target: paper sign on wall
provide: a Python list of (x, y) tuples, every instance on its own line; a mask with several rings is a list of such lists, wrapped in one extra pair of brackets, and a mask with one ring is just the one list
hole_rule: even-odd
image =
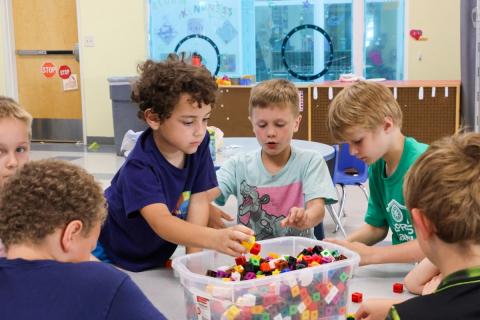
[(302, 112), (304, 111), (304, 98), (303, 91), (299, 90), (298, 89), (299, 105), (299, 111)]
[(63, 79), (63, 90), (66, 91), (77, 90), (78, 88), (77, 74), (71, 74), (68, 79)]

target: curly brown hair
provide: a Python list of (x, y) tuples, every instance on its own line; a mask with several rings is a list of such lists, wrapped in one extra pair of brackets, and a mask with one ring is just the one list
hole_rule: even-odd
[(33, 161), (28, 163), (7, 181), (0, 196), (0, 236), (6, 247), (13, 244), (30, 243), (39, 243), (48, 235), (52, 233), (58, 228), (62, 228), (73, 220), (81, 220), (84, 226), (83, 234), (87, 235), (97, 223), (102, 222), (106, 217), (105, 202), (101, 186), (83, 169), (73, 164), (60, 160), (49, 159), (47, 160)]
[(203, 104), (214, 106), (217, 96), (217, 91), (218, 87), (214, 79), (211, 74), (206, 68), (193, 66), (180, 61), (171, 60), (162, 62), (156, 62), (148, 60), (137, 68), (141, 74), (140, 78), (133, 84), (131, 97), (134, 102), (138, 103), (140, 110), (138, 114), (139, 119), (144, 119), (144, 112), (149, 108), (158, 115), (160, 121), (168, 119), (179, 100), (182, 94), (189, 94), (193, 102), (197, 102), (199, 109)]
[(464, 133), (440, 139), (431, 144), (425, 153), (418, 158), (405, 177), (404, 184), (404, 191), (405, 203), (409, 210), (413, 208), (421, 209), (423, 213), (434, 226), (435, 232), (440, 239), (448, 243), (466, 243), (471, 242), (480, 243), (480, 133)]

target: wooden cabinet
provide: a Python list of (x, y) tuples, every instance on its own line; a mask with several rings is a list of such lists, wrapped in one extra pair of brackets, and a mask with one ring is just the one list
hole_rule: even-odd
[[(392, 90), (403, 112), (403, 122), (402, 131), (405, 135), (413, 137), (419, 141), (426, 143), (430, 143), (442, 137), (453, 134), (459, 128), (459, 115), (460, 81), (385, 81), (381, 82)], [(311, 87), (311, 109), (310, 140), (331, 144), (336, 143), (330, 136), (326, 126), (326, 122), (328, 114), (328, 107), (332, 99), (346, 86), (351, 83), (325, 82)], [(317, 89), (317, 99), (313, 99), (313, 91)]]
[[(216, 104), (209, 121), (209, 125), (215, 126), (221, 129), (224, 133), (226, 137), (253, 137), (254, 135), (251, 123), (248, 118), (248, 105), (251, 86), (225, 86), (220, 88), (219, 93), (219, 97)], [(308, 140), (308, 110), (307, 110), (309, 95), (309, 87), (298, 87), (303, 97), (303, 102), (304, 110), (302, 113), (302, 121), (299, 130), (293, 137), (296, 139)]]
[[(413, 137), (422, 142), (429, 143), (444, 136), (453, 134), (459, 128), (460, 118), (459, 106), (460, 92), (460, 81), (384, 81), (383, 84), (391, 88), (392, 92), (396, 92), (396, 96), (403, 112), (403, 131), (405, 135)], [(351, 83), (332, 81), (306, 86), (299, 86), (298, 88), (303, 94), (303, 103), (302, 122), (298, 133), (294, 134), (294, 138), (332, 144), (336, 142), (329, 135), (326, 125), (329, 104), (335, 95)], [(216, 106), (209, 121), (209, 125), (217, 126), (224, 132), (226, 137), (249, 137), (254, 136), (251, 124), (248, 118), (248, 103), (251, 86), (225, 86), (220, 88), (220, 95)], [(318, 91), (314, 99), (314, 90)]]

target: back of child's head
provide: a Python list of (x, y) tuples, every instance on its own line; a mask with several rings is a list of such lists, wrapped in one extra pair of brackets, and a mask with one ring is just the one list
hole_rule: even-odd
[(31, 139), (31, 130), (32, 116), (13, 99), (5, 96), (0, 96), (0, 120), (5, 119), (14, 119), (19, 120), (25, 123), (28, 131), (29, 136)]
[(379, 83), (366, 81), (361, 81), (346, 87), (337, 94), (329, 106), (327, 124), (329, 131), (333, 138), (339, 141), (346, 141), (345, 132), (352, 127), (357, 127), (371, 131), (373, 131), (384, 123), (386, 117), (390, 117), (396, 127), (402, 128), (402, 111), (389, 88)]
[(97, 223), (101, 223), (105, 217), (105, 202), (101, 186), (83, 169), (73, 164), (60, 160), (49, 159), (29, 162), (13, 176), (6, 183), (0, 195), (0, 236), (6, 247), (16, 244), (38, 244), (48, 235), (53, 233), (56, 229), (64, 227), (73, 220), (79, 220), (84, 224), (83, 234), (87, 235)]
[(206, 68), (202, 67), (193, 66), (176, 59), (169, 59), (160, 63), (149, 60), (138, 66), (140, 77), (133, 85), (133, 90), (131, 96), (132, 100), (139, 104), (140, 110), (138, 114), (140, 119), (144, 119), (144, 111), (150, 109), (156, 114), (162, 122), (170, 117), (182, 94), (189, 94), (193, 102), (197, 102), (199, 109), (204, 104), (214, 106), (216, 99), (218, 86), (211, 74)]
[(421, 209), (423, 213), (434, 226), (434, 231), (439, 238), (447, 243), (464, 243), (469, 242), (480, 243), (480, 133), (465, 133), (443, 138), (431, 144), (427, 151), (418, 158), (405, 177), (404, 186), (405, 203), (409, 209), (415, 208)]
[(261, 82), (252, 88), (249, 101), (249, 113), (251, 116), (253, 108), (266, 108), (273, 105), (285, 108), (290, 108), (292, 112), (295, 116), (299, 114), (299, 100), (298, 91), (295, 85), (290, 81), (283, 79), (274, 79)]

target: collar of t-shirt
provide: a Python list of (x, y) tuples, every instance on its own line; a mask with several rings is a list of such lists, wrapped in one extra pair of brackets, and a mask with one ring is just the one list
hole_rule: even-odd
[(475, 267), (469, 268), (457, 271), (445, 277), (438, 287), (436, 292), (440, 292), (449, 288), (456, 286), (467, 284), (476, 283), (480, 283), (480, 265)]

